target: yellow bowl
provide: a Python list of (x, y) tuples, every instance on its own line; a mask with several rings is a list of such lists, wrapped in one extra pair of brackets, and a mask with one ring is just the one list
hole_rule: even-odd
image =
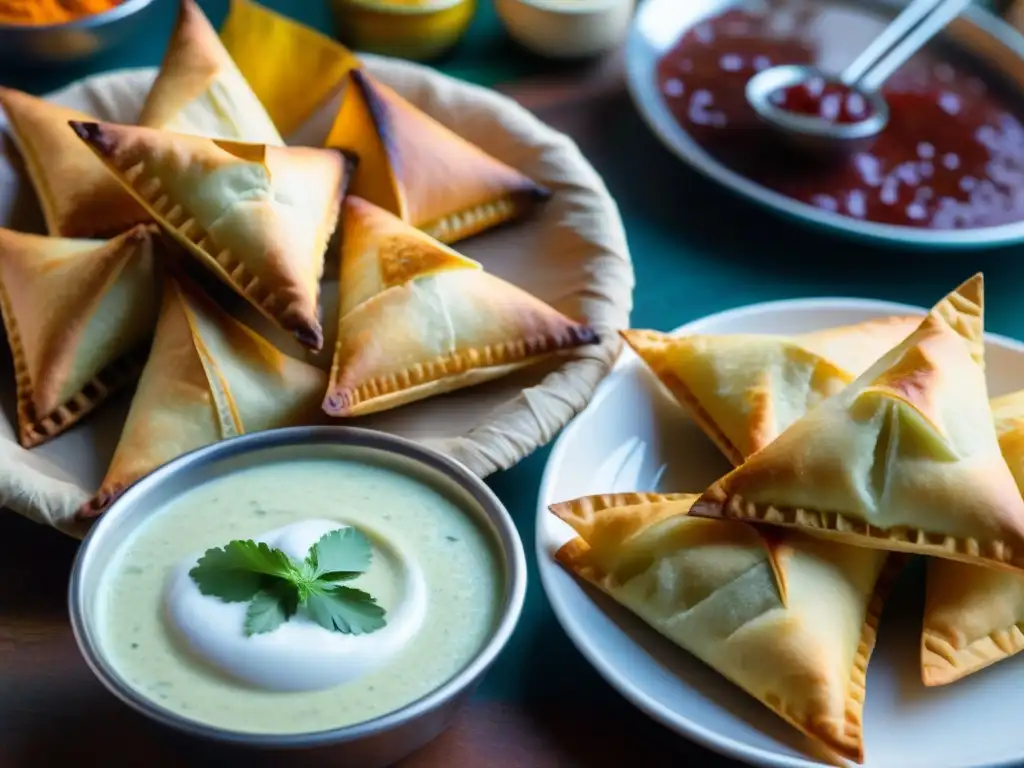
[(344, 43), (355, 50), (418, 60), (431, 59), (449, 50), (463, 35), (471, 22), (476, 9), (476, 0), (332, 0), (338, 38)]

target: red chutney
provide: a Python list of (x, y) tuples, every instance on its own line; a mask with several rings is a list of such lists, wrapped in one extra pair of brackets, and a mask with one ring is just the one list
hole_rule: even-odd
[[(733, 9), (695, 25), (658, 63), (658, 83), (664, 99), (678, 122), (702, 147), (724, 164), (763, 185), (796, 200), (849, 217), (874, 222), (935, 229), (967, 229), (1024, 221), (1024, 108), (973, 72), (926, 49), (907, 62), (882, 89), (890, 109), (889, 124), (867, 147), (846, 157), (824, 158), (789, 149), (761, 125), (743, 96), (746, 83), (759, 70), (779, 64), (819, 64), (819, 49), (836, 41), (822, 41), (816, 10), (806, 7), (783, 18)], [(800, 93), (785, 95), (798, 111), (823, 108), (821, 102)]]
[(864, 120), (872, 116), (874, 110), (866, 98), (859, 93), (840, 83), (828, 82), (821, 78), (811, 78), (805, 82), (775, 91), (769, 97), (771, 103), (788, 112), (802, 115), (813, 116), (834, 124), (853, 124)]

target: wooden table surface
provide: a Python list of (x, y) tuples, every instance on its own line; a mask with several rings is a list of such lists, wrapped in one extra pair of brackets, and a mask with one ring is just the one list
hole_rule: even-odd
[[(342, 766), (338, 750), (269, 753), (222, 746), (190, 738), (153, 723), (121, 703), (94, 678), (78, 652), (69, 624), (66, 603), (67, 580), (78, 542), (7, 512), (0, 513), (0, 765), (4, 768), (38, 768), (66, 764), (160, 768), (164, 766)], [(469, 703), (448, 731), (401, 764), (404, 768), (519, 768), (643, 765), (731, 764), (676, 736), (639, 713), (576, 658), (579, 682), (562, 680), (555, 691), (545, 690), (513, 700), (484, 696)], [(592, 132), (607, 109), (631, 109), (622, 81), (621, 62), (614, 56), (591, 67), (517, 83), (504, 89), (550, 123), (575, 137), (585, 152), (601, 151)], [(538, 665), (558, 663), (557, 657), (576, 652), (552, 619), (542, 631), (551, 642), (551, 658), (537, 658)]]

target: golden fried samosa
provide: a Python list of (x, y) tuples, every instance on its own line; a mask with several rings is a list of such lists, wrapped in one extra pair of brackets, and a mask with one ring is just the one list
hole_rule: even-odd
[(519, 216), (537, 201), (547, 198), (551, 193), (519, 172), (454, 133), (359, 68), (351, 70), (342, 103), (326, 144), (354, 152), (359, 158), (351, 192), (388, 211), (439, 240), (450, 244)]
[(335, 354), (324, 409), (331, 416), (353, 416), (379, 411), (496, 378), (547, 357), (583, 345), (597, 343), (598, 337), (590, 327), (571, 319), (521, 289), (485, 272), (477, 262), (470, 260), (380, 208), (350, 194), (343, 206), (341, 273), (339, 285), (339, 324)]
[(17, 392), (18, 441), (26, 448), (39, 445), (72, 427), (122, 387), (133, 382), (139, 376), (156, 320), (158, 299), (152, 236), (148, 225), (139, 225), (110, 241), (55, 238), (0, 229), (0, 311), (14, 358)]
[(68, 121), (89, 121), (95, 118), (81, 112), (8, 88), (0, 87), (0, 101), (8, 120), (8, 129), (21, 155), (40, 204), (48, 232), (51, 236), (78, 239), (91, 239), (113, 237), (151, 219), (144, 209), (110, 174), (104, 166), (77, 138), (68, 125)]
[(979, 274), (937, 304), (917, 330), (842, 391), (817, 405), (778, 437), (708, 489), (692, 509), (694, 515), (795, 528), (849, 544), (917, 553), (1024, 571), (1024, 501), (1001, 454), (989, 407), (983, 363), (983, 285)]
[(916, 329), (921, 318), (892, 317), (788, 337), (764, 334), (701, 335), (678, 336), (649, 330), (624, 330), (621, 335), (705, 433), (735, 466), (769, 443), (813, 406), (842, 390), (875, 361)]
[(318, 350), (324, 342), (319, 313), (319, 282), (323, 272), (324, 251), (336, 226), (340, 201), (345, 192), (351, 167), (345, 156), (334, 150), (300, 147), (282, 147), (221, 141), (145, 128), (101, 123), (72, 123), (76, 132), (166, 231), (189, 252), (270, 319), (311, 349)]
[(177, 22), (158, 74), (143, 106), (139, 124), (147, 127), (217, 139), (272, 145), (283, 145), (283, 140), (260, 101), (224, 47), (209, 21), (194, 0), (180, 0)]
[(697, 495), (620, 494), (579, 499), (551, 506), (551, 511), (575, 530), (577, 536), (558, 550), (557, 559), (574, 573), (597, 586), (670, 640), (719, 672), (833, 754), (860, 762), (863, 757), (862, 727), (867, 668), (874, 646), (883, 600), (902, 558), (879, 550), (849, 547), (793, 532), (769, 532), (742, 523), (695, 518), (687, 513)]
[(307, 363), (281, 354), (275, 347), (229, 315), (185, 278), (166, 277), (162, 305), (152, 348), (130, 408), (125, 427), (102, 485), (93, 498), (78, 512), (85, 519), (97, 516), (131, 484), (165, 463), (185, 453), (234, 436), (280, 427), (312, 423), (321, 418), (318, 407), (326, 384), (326, 374)]

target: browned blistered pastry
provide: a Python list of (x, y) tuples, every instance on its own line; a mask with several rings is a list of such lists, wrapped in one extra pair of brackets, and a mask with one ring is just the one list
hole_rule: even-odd
[(551, 506), (551, 511), (578, 534), (557, 552), (558, 561), (605, 592), (677, 645), (699, 658), (836, 756), (860, 762), (863, 758), (863, 713), (867, 667), (873, 651), (883, 600), (903, 558), (879, 550), (846, 546), (793, 532), (767, 531), (741, 523), (696, 518), (687, 514), (697, 495), (619, 494), (583, 498)]
[(348, 196), (343, 204), (341, 271), (339, 286), (339, 329), (324, 411), (333, 416), (353, 416), (383, 410), (496, 378), (560, 352), (598, 341), (594, 330), (571, 319), (521, 289), (485, 272), (478, 263), (466, 258), (389, 213), (357, 197)]
[(140, 225), (109, 241), (54, 238), (0, 229), (0, 311), (14, 358), (17, 392), (18, 437), (24, 447), (34, 447), (69, 429), (120, 388), (134, 381), (140, 372), (156, 319), (157, 287), (154, 272), (153, 242), (147, 225)]
[(819, 404), (770, 443), (707, 490), (691, 510), (694, 515), (795, 528), (849, 544), (925, 554), (1020, 571), (1024, 569), (1024, 501), (1001, 454), (989, 407), (984, 370), (982, 277), (978, 274), (936, 305), (917, 330), (842, 391)]
[(118, 183), (88, 149), (81, 144), (67, 125), (70, 120), (89, 121), (91, 116), (12, 89), (0, 87), (0, 103), (8, 118), (10, 133), (21, 155), (40, 204), (49, 235), (71, 238), (105, 238), (120, 234), (136, 224), (148, 221), (149, 215)]
[(360, 158), (350, 191), (442, 241), (452, 243), (519, 216), (533, 204), (550, 193), (518, 171), (461, 138), (359, 68), (350, 71), (343, 101), (326, 145), (352, 151)]
[(255, 307), (311, 349), (318, 350), (323, 342), (319, 311), (319, 281), (322, 275), (324, 251), (337, 223), (339, 204), (346, 188), (350, 167), (343, 155), (335, 150), (234, 143), (138, 127), (101, 123), (73, 123), (75, 131), (170, 235)]

